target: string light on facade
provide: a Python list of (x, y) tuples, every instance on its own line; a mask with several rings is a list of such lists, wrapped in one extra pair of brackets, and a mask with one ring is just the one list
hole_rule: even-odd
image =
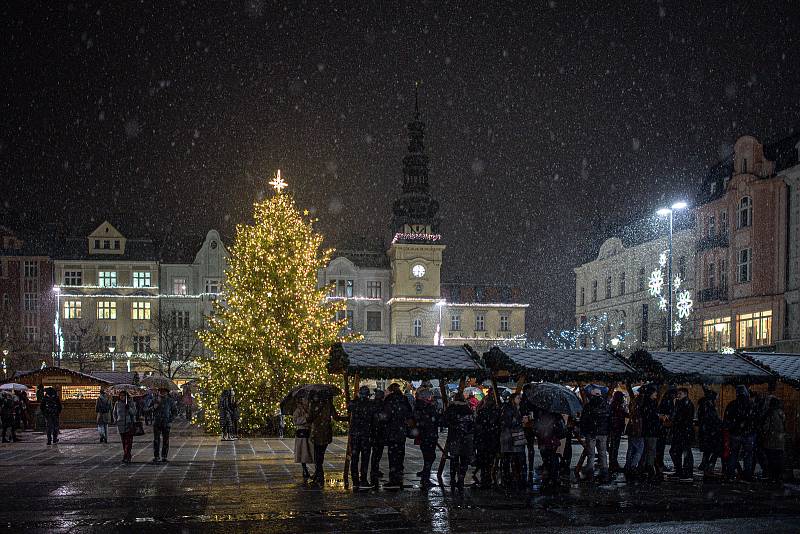
[(655, 297), (661, 295), (663, 290), (664, 282), (664, 278), (663, 273), (661, 269), (655, 269), (650, 275), (648, 284), (649, 290), (651, 295)]
[(693, 305), (690, 292), (687, 289), (678, 293), (678, 298), (676, 306), (678, 311), (678, 315), (679, 319), (686, 319), (690, 316)]

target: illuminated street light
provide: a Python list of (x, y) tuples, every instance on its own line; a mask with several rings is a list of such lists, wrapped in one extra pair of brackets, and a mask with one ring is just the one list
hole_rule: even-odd
[(688, 206), (686, 202), (680, 201), (673, 204), (671, 208), (660, 208), (656, 213), (661, 216), (669, 216), (668, 260), (668, 274), (667, 278), (668, 286), (668, 326), (667, 330), (668, 338), (668, 344), (667, 349), (670, 353), (673, 349), (673, 282), (672, 278), (673, 232), (674, 211), (684, 209)]

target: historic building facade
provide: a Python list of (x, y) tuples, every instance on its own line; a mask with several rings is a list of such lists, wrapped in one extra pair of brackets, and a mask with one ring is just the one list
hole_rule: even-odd
[(518, 292), (509, 287), (442, 283), (443, 255), (446, 245), (439, 232), (438, 203), (429, 192), (428, 160), (423, 143), (425, 128), (417, 109), (413, 120), (408, 124), (409, 138), (408, 154), (403, 158), (403, 183), (400, 196), (394, 201), (391, 228), (391, 241), (386, 251), (341, 251), (319, 275), (320, 287), (331, 285), (329, 298), (346, 300), (347, 309), (343, 313), (349, 328), (364, 334), (366, 342), (402, 344), (469, 344), (479, 350), (487, 349), (496, 344), (523, 339), (525, 335), (525, 315), (528, 305), (520, 302)]

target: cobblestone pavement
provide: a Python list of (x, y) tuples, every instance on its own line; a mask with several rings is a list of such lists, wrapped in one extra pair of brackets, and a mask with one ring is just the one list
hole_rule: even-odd
[[(22, 532), (151, 532), (177, 529), (182, 532), (372, 532), (376, 531), (473, 532), (543, 530), (558, 532), (581, 532), (590, 524), (602, 531), (683, 532), (745, 532), (749, 531), (796, 532), (800, 529), (800, 488), (789, 484), (782, 486), (704, 484), (700, 478), (689, 484), (667, 482), (658, 487), (630, 486), (620, 480), (604, 485), (573, 484), (568, 494), (550, 497), (538, 495), (508, 497), (497, 491), (467, 488), (463, 498), (452, 494), (446, 486), (422, 490), (413, 474), (421, 468), (421, 455), (414, 445), (407, 446), (406, 488), (398, 493), (384, 490), (354, 493), (344, 489), (341, 473), (346, 442), (339, 437), (329, 448), (325, 489), (305, 487), (292, 460), (293, 440), (252, 438), (226, 443), (183, 424), (173, 428), (169, 464), (151, 464), (152, 452), (151, 434), (135, 439), (132, 465), (121, 465), (121, 446), (116, 432), (110, 431), (110, 444), (99, 444), (93, 429), (65, 430), (58, 445), (46, 446), (43, 434), (26, 432), (21, 443), (0, 445), (0, 526)], [(384, 455), (384, 472), (389, 472)]]

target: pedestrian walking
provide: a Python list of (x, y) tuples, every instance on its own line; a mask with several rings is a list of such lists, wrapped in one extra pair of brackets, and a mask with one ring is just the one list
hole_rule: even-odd
[(610, 408), (600, 389), (595, 388), (591, 391), (589, 400), (585, 407), (580, 420), (580, 429), (585, 441), (586, 462), (583, 474), (584, 480), (592, 480), (594, 473), (594, 459), (596, 453), (600, 467), (600, 475), (601, 481), (606, 482), (610, 481), (608, 465), (607, 445), (611, 421)]
[(436, 449), (438, 441), (439, 416), (432, 389), (426, 388), (418, 391), (413, 414), (416, 425), (416, 432), (415, 443), (419, 445), (423, 460), (423, 469), (417, 473), (422, 487), (428, 487), (432, 485), (430, 478), (431, 470), (436, 458)]
[(59, 398), (56, 390), (52, 387), (47, 387), (45, 391), (41, 406), (41, 409), (46, 421), (47, 445), (59, 443), (58, 437), (59, 433), (59, 420), (62, 409), (62, 404)]
[(148, 425), (152, 425), (153, 413), (153, 405), (155, 397), (152, 391), (148, 390), (138, 403), (141, 403), (141, 411), (144, 417), (144, 424)]
[(724, 416), (723, 423), (729, 434), (730, 455), (727, 463), (725, 476), (728, 481), (734, 480), (740, 459), (743, 461), (743, 467), (742, 476), (744, 480), (752, 480), (754, 468), (754, 460), (753, 455), (756, 436), (756, 424), (753, 404), (750, 398), (748, 389), (743, 385), (738, 385), (736, 389), (736, 398), (727, 405)]
[(447, 448), (450, 459), (450, 482), (451, 490), (463, 493), (465, 477), (472, 459), (474, 448), (475, 414), (466, 397), (459, 391), (446, 409), (444, 415), (448, 427), (447, 442)]
[[(14, 401), (11, 394), (7, 391), (3, 391), (0, 394), (0, 419), (2, 422), (2, 443), (16, 442), (19, 441), (16, 435), (14, 423)], [(6, 436), (7, 430), (10, 429), (10, 441)]]
[(378, 487), (380, 478), (384, 476), (380, 469), (380, 463), (386, 443), (386, 415), (383, 410), (384, 394), (384, 390), (376, 389), (374, 392), (374, 397), (372, 401), (374, 405), (373, 419), (373, 423), (371, 427), (371, 440), (370, 482), (373, 487)]
[(233, 389), (224, 389), (218, 402), (219, 419), (222, 436), (222, 441), (228, 441), (233, 439)]
[(193, 396), (190, 387), (184, 386), (182, 395), (181, 400), (182, 407), (184, 412), (185, 419), (189, 422), (191, 422), (194, 402)]
[(300, 397), (296, 402), (292, 417), (295, 428), (294, 455), (294, 463), (301, 463), (304, 482), (311, 478), (307, 465), (314, 462), (313, 449), (310, 439), (310, 405), (308, 400)]
[(609, 461), (609, 469), (611, 473), (618, 472), (622, 470), (619, 463), (619, 450), (622, 436), (625, 432), (626, 423), (629, 413), (625, 395), (622, 391), (614, 391), (610, 406), (611, 422), (610, 426), (608, 447)]
[(657, 401), (658, 391), (654, 386), (649, 385), (643, 388), (641, 403), (639, 407), (642, 421), (642, 436), (644, 443), (644, 456), (642, 474), (646, 477), (648, 482), (655, 484), (659, 483), (662, 478), (661, 472), (657, 470), (655, 463), (657, 454), (658, 440), (662, 433), (662, 423), (658, 413), (658, 405)]
[(491, 389), (479, 404), (476, 413), (476, 424), (475, 437), (476, 459), (479, 475), (479, 487), (485, 489), (491, 488), (495, 481), (494, 470), (494, 464), (500, 448), (499, 440), (500, 436), (500, 410), (494, 398), (494, 393)]
[(112, 404), (105, 390), (101, 389), (100, 393), (96, 401), (96, 420), (100, 443), (108, 443), (108, 425), (111, 421), (111, 416)]
[(768, 408), (761, 425), (761, 432), (762, 440), (761, 444), (766, 456), (767, 470), (766, 475), (771, 482), (780, 483), (782, 480), (784, 464), (785, 432), (785, 414), (782, 408), (781, 400), (775, 397), (770, 397), (768, 403)]
[(717, 459), (721, 457), (723, 448), (722, 429), (722, 421), (717, 411), (716, 406), (717, 392), (704, 388), (704, 396), (700, 399), (697, 409), (698, 441), (699, 448), (702, 453), (702, 459), (699, 468), (707, 478), (713, 476)]
[(164, 463), (168, 462), (169, 440), (172, 421), (177, 414), (177, 408), (176, 401), (170, 396), (168, 388), (161, 388), (155, 398), (153, 405), (153, 463), (159, 462), (159, 448), (161, 454), (160, 461)]
[(628, 446), (624, 470), (626, 482), (632, 482), (637, 479), (640, 472), (639, 466), (644, 453), (643, 424), (642, 425), (641, 405), (644, 397), (640, 394), (635, 397), (632, 397), (629, 404), (629, 417), (625, 432), (628, 438)]
[(680, 481), (690, 482), (693, 478), (693, 461), (692, 444), (694, 436), (694, 422), (695, 408), (688, 396), (688, 388), (678, 388), (674, 405), (674, 411), (671, 418), (672, 424), (672, 441), (669, 453), (675, 469), (675, 475)]
[(407, 430), (412, 413), (412, 408), (406, 396), (404, 396), (398, 383), (391, 383), (383, 403), (383, 411), (386, 418), (385, 425), (385, 439), (388, 450), (389, 470), (389, 481), (383, 488), (390, 489), (402, 489), (403, 485), (405, 445)]
[(523, 429), (523, 423), (527, 421), (528, 415), (523, 416), (520, 410), (521, 396), (518, 392), (509, 396), (509, 401), (504, 405), (501, 418), (500, 448), (502, 460), (503, 483), (507, 492), (522, 490), (524, 486), (522, 471), (526, 443), (527, 443)]
[(368, 476), (371, 450), (371, 436), (375, 404), (371, 401), (369, 387), (361, 386), (358, 391), (358, 398), (348, 402), (350, 447), (351, 453), (350, 461), (351, 477), (353, 489), (357, 491), (370, 488)]
[(126, 391), (121, 391), (113, 411), (113, 419), (117, 427), (121, 439), (123, 451), (123, 457), (122, 462), (127, 464), (131, 462), (131, 452), (135, 428), (135, 423), (137, 411), (135, 406), (135, 402), (131, 399)]

